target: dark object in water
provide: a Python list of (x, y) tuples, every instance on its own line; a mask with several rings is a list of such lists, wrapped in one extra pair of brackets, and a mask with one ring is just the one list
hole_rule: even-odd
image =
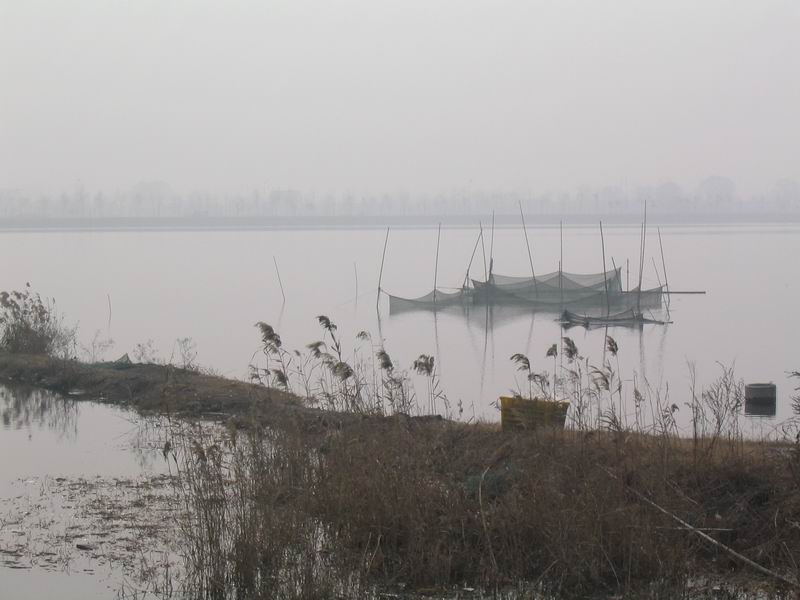
[(670, 322), (646, 317), (645, 318), (644, 314), (634, 309), (630, 309), (623, 312), (605, 316), (593, 316), (583, 315), (566, 310), (562, 312), (560, 322), (568, 326), (582, 326), (588, 329), (594, 327), (617, 326), (640, 326), (644, 324), (656, 324), (663, 325)]
[(745, 385), (745, 414), (753, 416), (775, 416), (777, 411), (777, 391), (775, 383), (754, 383)]

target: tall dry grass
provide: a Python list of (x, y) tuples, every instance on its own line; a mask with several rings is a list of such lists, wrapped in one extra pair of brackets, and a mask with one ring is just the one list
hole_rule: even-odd
[[(286, 423), (277, 431), (253, 423), (241, 429), (230, 427), (221, 436), (199, 427), (176, 438), (174, 453), (187, 514), (183, 536), (198, 598), (289, 598), (368, 597), (384, 586), (402, 585), (409, 589), (473, 585), (485, 590), (522, 589), (538, 597), (692, 597), (701, 583), (725, 581), (769, 597), (780, 597), (800, 575), (800, 444), (743, 440), (736, 417), (741, 407), (741, 384), (727, 368), (714, 383), (691, 393), (692, 435), (679, 437), (669, 391), (654, 390), (644, 382), (634, 382), (634, 414), (625, 413), (614, 339), (607, 338), (607, 355), (599, 366), (588, 361), (569, 337), (562, 341), (564, 369), (552, 376), (534, 373), (526, 356), (511, 357), (526, 375), (528, 394), (571, 399), (573, 427), (503, 434), (495, 425), (413, 418), (375, 394), (395, 367), (381, 349), (369, 346), (376, 359), (373, 383), (348, 361), (332, 324), (320, 320), (326, 337), (310, 349), (318, 376), (316, 401), (327, 407), (363, 413), (330, 429)], [(279, 369), (301, 381), (295, 358), (281, 356), (274, 330), (261, 328), (272, 344), (261, 378)], [(423, 356), (414, 367), (431, 376), (434, 362)], [(343, 378), (341, 362), (352, 367)], [(430, 383), (428, 400), (438, 387)]]

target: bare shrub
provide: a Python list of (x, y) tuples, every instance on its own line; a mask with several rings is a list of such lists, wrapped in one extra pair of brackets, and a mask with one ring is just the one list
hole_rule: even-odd
[(23, 291), (0, 292), (0, 327), (2, 331), (0, 338), (0, 348), (12, 353), (45, 354), (62, 358), (74, 357), (76, 328), (65, 327), (63, 318), (57, 310), (53, 299), (44, 299), (37, 293), (33, 293), (28, 282)]

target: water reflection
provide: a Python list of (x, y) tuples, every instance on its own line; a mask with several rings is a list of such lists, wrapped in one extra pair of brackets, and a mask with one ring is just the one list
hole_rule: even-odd
[(5, 430), (13, 430), (37, 428), (50, 430), (59, 437), (69, 440), (73, 440), (77, 437), (78, 407), (76, 401), (52, 392), (27, 386), (15, 386), (11, 388), (0, 385), (0, 419)]

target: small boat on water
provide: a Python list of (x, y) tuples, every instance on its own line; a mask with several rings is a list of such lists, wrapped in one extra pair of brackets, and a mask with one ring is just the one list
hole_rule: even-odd
[(584, 327), (588, 329), (598, 327), (621, 326), (640, 326), (646, 324), (654, 324), (663, 325), (670, 322), (648, 317), (646, 317), (640, 310), (632, 309), (610, 315), (604, 316), (591, 316), (584, 314), (580, 314), (566, 310), (563, 311), (559, 320), (565, 327), (578, 326)]

